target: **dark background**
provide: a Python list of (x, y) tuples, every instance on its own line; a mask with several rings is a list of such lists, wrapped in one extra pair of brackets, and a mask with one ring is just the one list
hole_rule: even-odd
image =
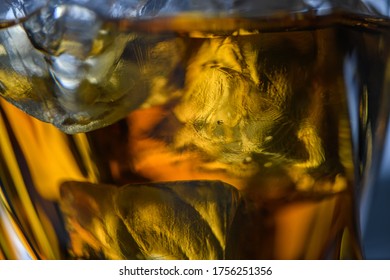
[(379, 180), (374, 186), (368, 213), (368, 221), (366, 226), (363, 230), (363, 245), (365, 253), (365, 257), (368, 259), (383, 259), (390, 260), (390, 130), (387, 136), (387, 145), (384, 150), (384, 158), (381, 166)]

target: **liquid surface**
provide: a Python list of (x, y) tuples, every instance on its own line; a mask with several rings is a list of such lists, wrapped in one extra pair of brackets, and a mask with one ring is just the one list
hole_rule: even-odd
[[(380, 88), (381, 81), (370, 76), (358, 83), (352, 79), (362, 76), (367, 69), (375, 68), (379, 77), (383, 75), (383, 43), (388, 39), (379, 28), (359, 28), (353, 25), (324, 25), (321, 19), (317, 26), (296, 23), (293, 30), (277, 27), (267, 30), (256, 28), (227, 28), (231, 20), (214, 20), (209, 32), (205, 28), (185, 30), (172, 19), (165, 24), (173, 30), (148, 30), (147, 21), (138, 32), (122, 33), (130, 28), (122, 23), (112, 27), (110, 42), (94, 40), (88, 53), (81, 53), (82, 49), (64, 41), (51, 53), (41, 45), (39, 53), (50, 54), (49, 66), (50, 78), (46, 74), (28, 75), (2, 67), (2, 83), (6, 98), (25, 98), (27, 92), (35, 99), (34, 84), (54, 89), (55, 97), (70, 112), (87, 112), (88, 103), (117, 113), (122, 105), (126, 116), (110, 125), (100, 118), (91, 132), (70, 135), (64, 134), (52, 126), (26, 116), (2, 100), (1, 148), (2, 154), (0, 168), (8, 200), (25, 206), (13, 209), (11, 217), (18, 219), (20, 234), (31, 256), (41, 258), (229, 259), (297, 259), (360, 258), (359, 239), (356, 223), (354, 193), (358, 168), (355, 163), (352, 134), (353, 124), (348, 103), (352, 95)], [(13, 56), (5, 41), (1, 65), (17, 65), (22, 62)], [(71, 128), (86, 124), (76, 114), (71, 122), (61, 123)], [(37, 211), (24, 202), (32, 198), (32, 205), (40, 205)], [(29, 190), (28, 198), (20, 194), (23, 189)], [(12, 69), (26, 69), (28, 58), (23, 57), (25, 67)], [(2, 34), (14, 34), (12, 29)], [(86, 70), (85, 63), (92, 66)]]

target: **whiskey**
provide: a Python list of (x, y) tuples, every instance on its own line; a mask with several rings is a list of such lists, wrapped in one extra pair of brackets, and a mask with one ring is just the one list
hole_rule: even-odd
[[(362, 259), (356, 211), (356, 195), (360, 170), (355, 143), (352, 97), (363, 98), (382, 87), (385, 66), (382, 58), (388, 54), (384, 47), (388, 36), (378, 21), (345, 15), (323, 17), (270, 21), (224, 18), (177, 17), (137, 22), (111, 21), (108, 28), (114, 38), (109, 44), (96, 40), (86, 59), (79, 53), (72, 53), (74, 63), (89, 61), (96, 69), (71, 66), (75, 73), (64, 72), (63, 53), (48, 52), (42, 45), (39, 51), (47, 57), (50, 75), (37, 72), (31, 77), (1, 68), (2, 96), (14, 103), (26, 98), (24, 110), (34, 115), (38, 108), (49, 108), (63, 117), (45, 119), (54, 123), (58, 128), (27, 115), (1, 99), (0, 163), (3, 211), (7, 214), (29, 258), (157, 259)], [(17, 258), (12, 240), (0, 242), (4, 258)], [(360, 131), (369, 131), (367, 119), (361, 117), (370, 106), (360, 101)], [(50, 96), (47, 104), (40, 104), (36, 84), (40, 86), (40, 96)], [(72, 42), (64, 42), (58, 49), (68, 50)], [(113, 64), (99, 71), (103, 61), (109, 61)], [(0, 58), (8, 64), (6, 51)], [(2, 222), (0, 230), (10, 232)]]

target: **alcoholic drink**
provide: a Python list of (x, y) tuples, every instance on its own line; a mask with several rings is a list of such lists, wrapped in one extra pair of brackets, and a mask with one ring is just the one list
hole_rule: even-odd
[[(9, 71), (8, 66), (12, 64), (12, 55), (3, 42), (1, 78), (3, 96), (37, 117), (54, 123), (58, 128), (27, 115), (5, 101), (1, 101), (1, 148), (0, 164), (4, 220), (0, 228), (5, 234), (1, 244), (3, 258), (18, 258), (13, 232), (28, 258), (189, 259), (317, 259), (362, 258), (357, 213), (356, 193), (364, 150), (356, 151), (356, 126), (364, 138), (370, 136), (370, 96), (382, 89), (388, 38), (383, 21), (346, 14), (276, 18), (272, 20), (240, 18), (203, 18), (199, 16), (180, 16), (131, 22), (124, 20), (111, 21), (105, 27), (111, 42), (97, 38), (87, 53), (79, 52), (80, 44), (70, 35), (52, 49), (39, 43), (36, 33), (29, 33), (29, 40), (47, 62), (43, 72)], [(354, 115), (353, 97), (360, 101), (360, 113)], [(51, 117), (46, 120), (44, 112), (52, 107)], [(5, 27), (1, 32), (15, 35)], [(42, 95), (47, 104), (39, 103)], [(23, 28), (32, 30), (27, 22)], [(25, 104), (17, 103), (27, 97)]]

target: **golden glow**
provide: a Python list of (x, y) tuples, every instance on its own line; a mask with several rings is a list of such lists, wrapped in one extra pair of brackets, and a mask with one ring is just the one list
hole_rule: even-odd
[[(5, 102), (0, 102), (10, 126), (8, 130), (3, 126), (1, 131), (12, 131), (15, 142), (11, 142), (6, 132), (0, 135), (6, 167), (11, 171), (10, 180), (18, 191), (27, 220), (33, 224), (33, 235), (44, 258), (55, 258), (60, 254), (54, 228), (43, 209), (29, 200), (24, 180), (31, 174), (34, 187), (43, 198), (60, 204), (70, 238), (70, 257), (80, 258), (215, 259), (227, 257), (226, 252), (236, 246), (244, 247), (228, 257), (291, 259), (296, 258), (321, 258), (344, 230), (354, 213), (348, 199), (353, 181), (353, 166), (347, 110), (341, 78), (341, 64), (324, 63), (326, 55), (331, 54), (339, 60), (341, 54), (336, 50), (331, 29), (269, 33), (238, 31), (213, 35), (200, 32), (143, 39), (143, 34), (136, 34), (125, 52), (134, 52), (118, 63), (118, 67), (139, 71), (149, 79), (135, 94), (146, 98), (120, 122), (85, 134), (65, 135), (52, 126), (33, 119)], [(28, 169), (23, 179), (12, 144), (17, 145)], [(117, 87), (127, 78), (130, 89), (138, 82), (123, 74), (109, 78)], [(104, 45), (96, 45), (96, 51), (103, 51)], [(19, 82), (11, 74), (11, 83)], [(102, 99), (109, 100), (113, 96), (107, 95)]]
[[(11, 177), (13, 181), (14, 187), (23, 209), (17, 209), (22, 211), (26, 216), (23, 218), (31, 228), (34, 240), (42, 253), (41, 258), (55, 259), (59, 257), (55, 252), (50, 241), (50, 238), (43, 227), (38, 215), (28, 193), (25, 183), (12, 147), (3, 119), (1, 117), (0, 122), (0, 140), (1, 144), (0, 147), (1, 153)], [(4, 102), (2, 99), (0, 102)]]
[[(16, 143), (20, 147), (29, 170), (36, 189), (43, 198), (56, 201), (59, 197), (59, 187), (63, 181), (73, 180), (84, 181), (88, 179), (93, 182), (97, 181), (97, 170), (90, 158), (90, 148), (84, 134), (74, 136), (74, 140), (87, 171), (87, 177), (82, 174), (70, 146), (70, 138), (51, 125), (44, 123), (29, 116), (3, 100), (0, 100), (1, 108), (8, 118), (9, 123), (16, 138)], [(17, 209), (17, 213), (11, 215), (17, 215), (19, 219), (23, 221), (22, 228), (31, 228), (31, 233), (22, 229), (10, 215), (8, 219), (24, 248), (32, 258), (55, 259), (60, 258), (59, 244), (52, 224), (43, 210), (31, 200), (21, 171), (3, 120), (1, 120), (0, 147), (2, 156), (10, 176), (3, 176), (10, 179), (4, 183), (12, 184), (8, 187), (16, 189), (18, 198), (22, 207)], [(36, 246), (39, 251), (38, 257), (31, 250), (31, 246)], [(29, 244), (23, 234), (27, 234), (33, 244)], [(12, 257), (18, 258), (14, 253), (6, 252)], [(3, 239), (3, 243), (8, 244)]]
[[(59, 198), (59, 186), (62, 182), (70, 180), (76, 180), (83, 181), (87, 179), (81, 173), (69, 147), (69, 140), (66, 135), (61, 132), (51, 125), (40, 121), (27, 115), (18, 109), (1, 99), (1, 105), (7, 115), (12, 116), (10, 119), (10, 124), (25, 157), (38, 191), (42, 197), (52, 200)], [(7, 148), (11, 151), (11, 147)], [(39, 161), (35, 160), (39, 157)]]

